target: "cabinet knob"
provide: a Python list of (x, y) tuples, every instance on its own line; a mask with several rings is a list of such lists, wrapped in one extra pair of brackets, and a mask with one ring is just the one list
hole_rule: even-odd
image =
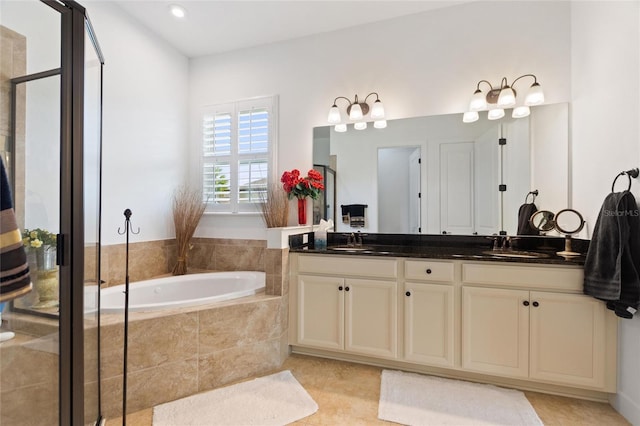
[(411, 296), (411, 292), (409, 291), (408, 290), (405, 294), (407, 295), (405, 296)]
[(535, 301), (531, 304), (535, 307), (538, 307), (539, 305), (540, 304), (536, 301)]
[(345, 291), (350, 291), (350, 289), (347, 285), (347, 287), (345, 287)]
[(340, 286), (338, 287), (339, 291), (342, 291), (344, 289), (342, 288), (344, 287)]
[(529, 304), (529, 301), (525, 300), (524, 302), (523, 300), (523, 305), (525, 306), (529, 306), (530, 302)]
[(430, 269), (426, 269), (426, 273), (429, 274), (433, 273), (432, 272), (432, 270)]

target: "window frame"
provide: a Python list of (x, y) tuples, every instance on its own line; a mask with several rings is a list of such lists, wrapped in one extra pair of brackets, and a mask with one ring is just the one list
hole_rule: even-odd
[[(278, 134), (278, 95), (253, 98), (213, 105), (207, 105), (200, 108), (199, 121), (199, 164), (200, 188), (204, 198), (204, 182), (205, 164), (215, 164), (229, 159), (230, 171), (229, 181), (231, 198), (229, 204), (218, 204), (208, 201), (205, 214), (260, 214), (260, 202), (253, 202), (239, 203), (239, 161), (262, 159), (267, 159), (267, 187), (276, 181)], [(245, 154), (239, 153), (239, 142), (238, 129), (240, 112), (250, 111), (253, 109), (266, 109), (268, 113), (268, 144), (266, 153), (253, 153)], [(206, 116), (212, 116), (226, 113), (231, 113), (231, 152), (227, 155), (204, 155), (204, 121)]]

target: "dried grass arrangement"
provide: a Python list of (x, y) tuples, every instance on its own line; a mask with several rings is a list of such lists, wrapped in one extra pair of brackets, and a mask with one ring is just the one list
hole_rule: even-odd
[(184, 275), (187, 271), (187, 261), (188, 253), (191, 248), (191, 240), (193, 236), (206, 207), (206, 203), (202, 199), (202, 193), (197, 189), (186, 186), (181, 186), (174, 191), (173, 198), (173, 218), (174, 222), (177, 246), (177, 262), (172, 271), (173, 275)]
[(287, 194), (279, 184), (272, 184), (268, 186), (266, 193), (261, 193), (261, 203), (260, 205), (262, 216), (267, 228), (286, 227), (288, 222), (289, 202)]

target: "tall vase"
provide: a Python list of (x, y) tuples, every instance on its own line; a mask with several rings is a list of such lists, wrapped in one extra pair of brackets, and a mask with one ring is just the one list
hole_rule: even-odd
[(298, 198), (298, 224), (301, 225), (306, 225), (307, 220), (306, 217), (306, 209), (307, 199), (305, 198)]

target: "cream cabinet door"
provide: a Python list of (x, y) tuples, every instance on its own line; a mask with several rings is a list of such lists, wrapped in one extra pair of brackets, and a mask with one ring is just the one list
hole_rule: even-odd
[(388, 358), (397, 358), (397, 282), (356, 279), (345, 279), (345, 350), (356, 353)]
[(413, 283), (406, 283), (404, 297), (404, 358), (409, 361), (438, 366), (454, 367), (454, 286), (433, 284)]
[(297, 342), (301, 345), (314, 346), (320, 348), (344, 350), (344, 278), (307, 276), (301, 275), (298, 279), (298, 327)]
[(530, 361), (530, 378), (572, 385), (600, 387), (604, 386), (605, 364), (605, 320), (606, 309), (605, 304), (588, 296), (543, 292), (531, 292), (530, 321), (531, 344)]
[(529, 291), (472, 287), (463, 287), (462, 292), (463, 296), (462, 363), (464, 369), (474, 371), (513, 377), (528, 377), (529, 359)]

